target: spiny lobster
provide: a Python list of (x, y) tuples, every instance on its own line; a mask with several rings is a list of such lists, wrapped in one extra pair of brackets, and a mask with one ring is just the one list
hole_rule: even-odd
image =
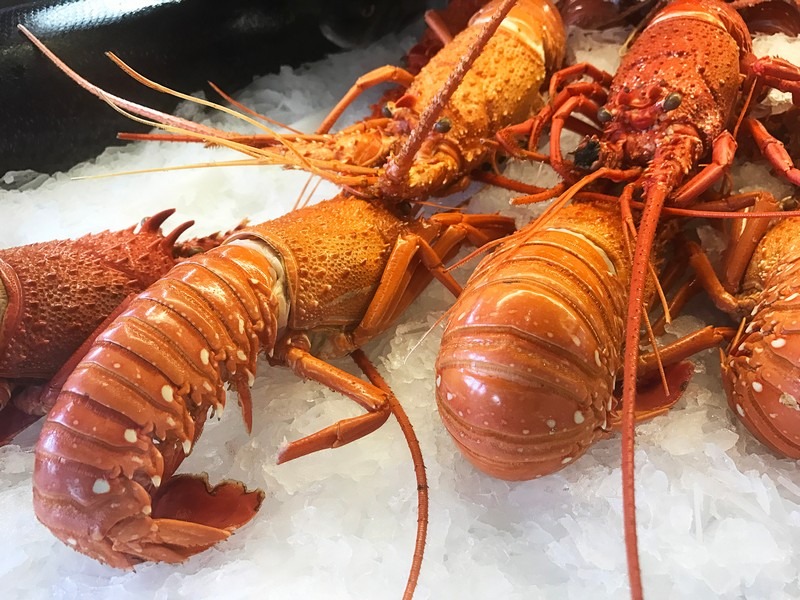
[[(771, 228), (766, 220), (743, 220), (734, 227), (730, 237), (730, 247), (723, 264), (721, 280), (716, 274), (709, 260), (698, 244), (691, 242), (687, 245), (698, 281), (718, 307), (741, 321), (740, 329), (731, 341), (728, 350), (720, 355), (723, 382), (731, 411), (757, 439), (781, 456), (795, 459), (800, 458), (800, 391), (797, 374), (800, 364), (798, 359), (797, 312), (799, 306), (800, 290), (794, 278), (800, 264), (800, 243), (797, 236), (800, 218), (781, 218)], [(774, 209), (779, 205), (769, 193), (757, 193), (756, 211)]]
[(257, 354), (267, 352), (270, 363), (286, 365), (301, 377), (317, 380), (358, 402), (369, 412), (340, 422), (282, 448), (280, 462), (356, 440), (384, 424), (389, 414), (386, 389), (365, 382), (326, 363), (325, 358), (351, 353), (390, 324), (435, 276), (453, 289), (458, 289), (441, 266), (467, 241), (478, 245), (511, 232), (513, 220), (489, 215), (437, 214), (427, 220), (401, 218), (379, 204), (342, 196), (235, 233), (224, 245), (183, 262), (133, 300), (98, 338), (66, 381), (45, 425), (35, 453), (34, 504), (37, 517), (68, 545), (115, 567), (130, 567), (143, 560), (178, 562), (215, 544), (252, 518), (260, 503), (260, 493), (246, 493), (239, 483), (225, 482), (211, 489), (196, 477), (171, 475), (196, 444), (209, 411), (222, 409), (225, 401), (224, 382), (230, 382), (237, 391), (247, 427), (252, 424), (251, 386), (255, 377)]
[[(534, 119), (500, 134), (499, 139), (508, 150), (515, 152), (510, 138), (517, 134), (529, 135), (528, 150), (514, 153), (542, 159), (535, 149), (544, 126), (552, 123), (549, 162), (567, 183), (577, 182), (555, 205), (560, 206), (581, 188), (600, 178), (625, 183), (620, 202), (629, 230), (635, 231), (630, 205), (636, 194), (641, 193), (644, 206), (636, 233), (627, 315), (623, 385), (623, 488), (627, 553), (633, 598), (643, 597), (636, 540), (633, 474), (633, 434), (639, 337), (651, 248), (663, 205), (688, 206), (724, 176), (735, 155), (734, 131), (737, 115), (749, 107), (749, 92), (756, 94), (765, 85), (800, 94), (800, 70), (786, 61), (753, 57), (750, 35), (738, 14), (724, 3), (713, 0), (676, 0), (655, 14), (624, 57), (615, 77), (586, 64), (573, 65), (555, 74), (550, 83), (550, 102)], [(744, 125), (779, 174), (796, 185), (800, 184), (800, 173), (785, 150), (755, 119), (746, 117)], [(587, 138), (575, 151), (575, 163), (563, 159), (560, 137), (565, 126), (574, 121), (574, 113), (586, 116), (602, 126), (602, 131)], [(587, 74), (592, 80), (572, 82)]]
[[(541, 105), (540, 89), (546, 77), (561, 65), (565, 50), (565, 34), (559, 13), (549, 0), (493, 0), (474, 16), (468, 27), (453, 38), (415, 75), (397, 67), (384, 66), (362, 76), (327, 116), (314, 135), (269, 133), (262, 136), (246, 136), (195, 124), (123, 101), (87, 83), (57, 59), (21, 26), (21, 30), (73, 79), (110, 103), (182, 135), (127, 135), (127, 139), (198, 140), (230, 147), (252, 157), (251, 165), (277, 164), (303, 169), (343, 186), (358, 195), (403, 201), (448, 194), (465, 187), (473, 170), (493, 160), (497, 145), (486, 140), (502, 128), (526, 119)], [(384, 104), (382, 116), (368, 118), (337, 133), (327, 133), (344, 111), (365, 89), (384, 82), (396, 82), (407, 89), (399, 99)], [(163, 92), (167, 89), (146, 80), (121, 63), (129, 73)], [(254, 120), (240, 114), (241, 118), (255, 124)]]

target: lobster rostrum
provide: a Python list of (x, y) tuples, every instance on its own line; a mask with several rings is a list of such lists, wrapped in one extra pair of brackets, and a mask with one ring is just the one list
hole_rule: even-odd
[[(622, 367), (622, 342), (631, 262), (624, 243), (622, 220), (617, 207), (606, 201), (585, 200), (568, 205), (542, 230), (533, 224), (513, 234), (479, 264), (450, 313), (436, 365), (436, 398), (442, 420), (465, 456), (481, 470), (493, 476), (511, 480), (524, 480), (551, 474), (578, 459), (593, 443), (610, 435), (620, 424), (620, 402), (614, 386)], [(677, 401), (692, 371), (687, 362), (666, 369), (670, 393), (664, 394), (660, 385), (640, 383), (637, 421), (663, 414)], [(673, 227), (666, 226), (653, 253), (652, 261), (659, 264)], [(661, 362), (676, 363), (685, 356), (661, 349)], [(652, 299), (655, 289), (649, 285), (645, 296)]]
[(112, 566), (128, 568), (144, 560), (180, 562), (226, 538), (231, 531), (250, 520), (260, 504), (261, 492), (247, 493), (239, 483), (225, 482), (211, 490), (201, 478), (172, 473), (195, 446), (209, 412), (225, 406), (224, 382), (236, 389), (248, 429), (253, 418), (249, 388), (255, 376), (257, 354), (266, 353), (272, 365), (286, 365), (301, 377), (317, 380), (360, 403), (369, 412), (336, 424), (286, 446), (280, 453), (280, 462), (352, 441), (378, 428), (388, 418), (387, 391), (325, 363), (326, 358), (348, 354), (389, 325), (435, 276), (455, 290), (457, 285), (441, 266), (466, 242), (479, 245), (513, 231), (512, 219), (489, 215), (437, 214), (426, 220), (401, 217), (381, 204), (342, 196), (235, 233), (220, 247), (182, 262), (131, 302), (99, 337), (66, 381), (44, 427), (37, 447), (34, 477), (34, 505), (37, 517), (65, 543)]
[[(798, 67), (777, 59), (757, 59), (752, 55), (750, 35), (738, 14), (724, 3), (713, 0), (676, 0), (655, 14), (624, 57), (614, 77), (587, 64), (571, 66), (554, 75), (550, 82), (551, 101), (534, 120), (501, 134), (500, 138), (509, 149), (507, 134), (530, 133), (529, 148), (535, 148), (544, 125), (551, 123), (550, 164), (569, 183), (575, 183), (557, 205), (567, 201), (577, 190), (600, 178), (626, 183), (621, 194), (621, 205), (629, 230), (635, 229), (629, 205), (638, 193), (644, 203), (634, 249), (627, 314), (623, 384), (623, 486), (627, 553), (633, 598), (642, 598), (636, 543), (633, 474), (633, 438), (639, 337), (652, 244), (664, 204), (681, 207), (694, 203), (702, 193), (722, 178), (732, 162), (736, 147), (733, 131), (738, 114), (748, 108), (748, 94), (768, 85), (798, 94)], [(756, 138), (763, 153), (780, 174), (794, 184), (800, 184), (800, 175), (783, 147), (751, 118), (746, 118), (744, 127)], [(560, 132), (574, 121), (576, 112), (591, 118), (602, 127), (602, 131), (585, 139), (575, 152), (575, 163), (565, 160), (560, 149)], [(572, 81), (588, 74), (592, 81)], [(541, 157), (530, 150), (519, 154)]]
[[(493, 0), (472, 17), (468, 27), (449, 40), (416, 75), (398, 67), (385, 66), (363, 75), (332, 110), (314, 134), (278, 134), (272, 131), (262, 136), (246, 136), (199, 125), (121, 101), (87, 83), (50, 54), (26, 29), (20, 28), (71, 77), (109, 102), (180, 135), (124, 135), (125, 139), (191, 140), (226, 146), (251, 156), (251, 161), (235, 161), (235, 164), (276, 164), (307, 170), (344, 187), (359, 196), (404, 201), (451, 193), (467, 185), (471, 171), (493, 160), (497, 145), (487, 141), (500, 129), (528, 118), (541, 104), (540, 87), (564, 59), (566, 37), (560, 15), (549, 0)], [(406, 90), (397, 100), (385, 102), (380, 116), (370, 117), (336, 133), (327, 133), (346, 109), (365, 89), (386, 82), (398, 83)], [(165, 88), (144, 79), (119, 61), (121, 66), (144, 83), (166, 92)], [(249, 122), (256, 122), (241, 113), (235, 113)]]
[(25, 427), (47, 412), (54, 402), (58, 387), (56, 380), (47, 384), (61, 369), (74, 367), (73, 356), (90, 336), (128, 296), (138, 293), (154, 282), (176, 264), (176, 258), (218, 245), (220, 240), (213, 237), (176, 244), (176, 239), (193, 224), (187, 221), (165, 236), (161, 234), (160, 227), (175, 210), (165, 210), (142, 221), (139, 226), (120, 231), (106, 231), (71, 240), (50, 241), (0, 250), (0, 409), (0, 443), (6, 443)]

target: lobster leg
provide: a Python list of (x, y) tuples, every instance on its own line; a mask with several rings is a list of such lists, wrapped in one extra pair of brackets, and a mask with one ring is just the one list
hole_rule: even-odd
[(751, 67), (753, 71), (766, 83), (772, 87), (787, 92), (792, 93), (794, 102), (798, 103), (800, 92), (800, 68), (797, 66), (783, 59), (775, 57), (763, 57), (754, 61)]
[(341, 115), (352, 102), (366, 90), (377, 85), (389, 82), (398, 84), (406, 88), (413, 84), (414, 76), (403, 68), (389, 66), (382, 66), (361, 76), (330, 112), (316, 131), (317, 134), (323, 134), (328, 132)]
[(361, 438), (377, 429), (386, 422), (390, 413), (390, 408), (384, 391), (377, 387), (333, 366), (321, 359), (315, 357), (302, 348), (292, 347), (286, 353), (286, 364), (299, 376), (317, 381), (338, 392), (354, 400), (369, 411), (362, 415), (342, 420), (315, 433), (289, 443), (279, 451), (277, 463), (280, 464), (320, 450), (338, 447)]
[[(722, 177), (730, 167), (733, 161), (737, 146), (736, 142), (732, 134), (726, 130), (721, 133), (713, 142), (712, 161), (701, 170), (693, 177), (680, 187), (673, 197), (671, 202), (672, 206), (682, 206), (694, 200)], [(687, 149), (686, 155), (690, 156), (691, 149)]]
[(783, 143), (768, 132), (762, 123), (752, 118), (746, 118), (744, 123), (756, 142), (762, 155), (769, 161), (778, 174), (791, 183), (795, 185), (800, 185), (800, 169), (796, 168), (791, 157), (784, 147)]

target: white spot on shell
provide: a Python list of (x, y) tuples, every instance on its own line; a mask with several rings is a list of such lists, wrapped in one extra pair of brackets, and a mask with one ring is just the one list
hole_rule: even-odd
[(583, 413), (580, 411), (576, 411), (574, 414), (574, 421), (575, 423), (580, 425), (581, 424), (585, 421), (585, 417)]
[(189, 441), (188, 439), (183, 441), (182, 446), (184, 454), (187, 455), (191, 452), (192, 445), (190, 439)]
[(210, 356), (209, 352), (207, 349), (203, 348), (200, 352), (200, 358), (203, 365), (208, 365)]
[(439, 387), (441, 383), (441, 375), (437, 375), (436, 380), (436, 387)]
[(176, 423), (174, 419), (170, 416), (166, 418), (166, 423), (170, 426), (175, 426)]
[(245, 369), (248, 379), (248, 386), (251, 387), (254, 385), (255, 377), (255, 375), (247, 369)]
[(784, 393), (779, 397), (779, 402), (783, 405), (795, 410), (800, 411), (800, 404), (795, 397), (788, 393)]
[(572, 461), (572, 457), (567, 456), (562, 461), (561, 460), (562, 464), (567, 464)]
[(522, 432), (525, 436), (526, 435), (530, 434), (530, 430), (528, 429), (523, 429)]
[(600, 359), (600, 355), (598, 350), (595, 350), (594, 352), (594, 356), (595, 362), (599, 368), (600, 366), (601, 368), (602, 364)]
[(785, 338), (776, 338), (770, 342), (770, 345), (774, 348), (781, 348), (785, 346), (787, 342)]
[(66, 539), (67, 543), (72, 546), (76, 546), (77, 544), (77, 540), (74, 538), (71, 537)]
[(446, 394), (446, 398), (448, 401), (452, 401), (454, 397), (454, 394), (447, 392)]
[(743, 407), (739, 404), (737, 402), (736, 406), (736, 410), (738, 414), (742, 417), (746, 416), (745, 415)]
[(167, 402), (172, 402), (174, 398), (174, 395), (172, 387), (168, 385), (164, 385), (161, 390), (162, 398)]
[(239, 333), (242, 334), (244, 333), (244, 320), (243, 320), (240, 315), (238, 318), (239, 329)]
[(160, 487), (162, 481), (160, 476), (156, 475), (151, 478), (152, 484), (156, 487)]
[(548, 419), (546, 422), (546, 424), (549, 428), (554, 429), (556, 426), (556, 421), (553, 419)]
[(206, 381), (204, 381), (203, 384), (203, 388), (207, 391), (213, 391), (213, 387)]
[(96, 479), (92, 487), (93, 493), (98, 494), (104, 494), (110, 492), (110, 485), (108, 481), (103, 479)]
[(125, 440), (131, 443), (135, 443), (137, 440), (137, 436), (135, 430), (131, 429), (126, 429), (124, 433), (124, 436)]
[(572, 341), (576, 346), (580, 347), (581, 345), (581, 341), (579, 337), (574, 335), (572, 335), (571, 338)]
[(793, 293), (789, 296), (785, 298), (785, 301), (789, 302), (794, 300), (799, 296), (800, 296), (796, 291), (795, 293)]
[(115, 363), (114, 362), (113, 367), (117, 369), (121, 368), (121, 364), (119, 363)]
[(753, 381), (751, 385), (752, 389), (756, 392), (762, 392), (763, 390), (763, 386), (760, 382), (756, 381)]
[(145, 515), (150, 515), (152, 512), (152, 508), (150, 505), (146, 505), (142, 507), (142, 511), (141, 512)]
[(237, 355), (236, 353), (237, 358), (241, 361), (246, 361), (247, 359), (247, 355), (241, 350), (237, 350)]

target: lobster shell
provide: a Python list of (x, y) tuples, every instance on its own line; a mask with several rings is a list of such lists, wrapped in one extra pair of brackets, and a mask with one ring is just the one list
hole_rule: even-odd
[(578, 202), (567, 206), (540, 231), (531, 224), (505, 240), (501, 247), (479, 264), (449, 315), (436, 364), (436, 399), (442, 421), (466, 457), (482, 471), (502, 479), (523, 480), (553, 473), (580, 457), (594, 442), (608, 436), (618, 420), (620, 405), (614, 394), (616, 376), (621, 367), (630, 263), (623, 240), (619, 208), (609, 203)]

